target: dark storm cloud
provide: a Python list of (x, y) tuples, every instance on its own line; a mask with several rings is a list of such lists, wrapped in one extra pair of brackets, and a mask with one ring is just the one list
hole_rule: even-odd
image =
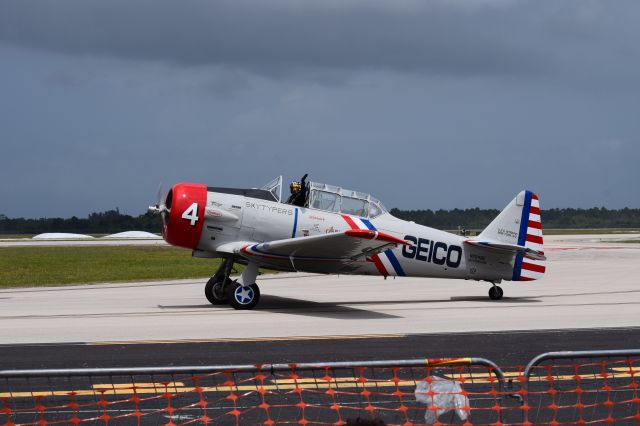
[(126, 0), (104, 1), (3, 1), (0, 7), (0, 40), (17, 46), (42, 49), (71, 54), (105, 55), (120, 58), (156, 60), (183, 65), (220, 65), (240, 67), (259, 74), (280, 75), (301, 68), (369, 69), (468, 75), (531, 73), (547, 66), (544, 59), (551, 54), (531, 35), (542, 25), (526, 13), (527, 6), (516, 8), (506, 1), (459, 2), (377, 1), (334, 1), (306, 2), (275, 0), (271, 1), (134, 1)]
[(0, 9), (0, 145), (4, 161), (0, 170), (0, 213), (12, 216), (80, 215), (115, 207), (137, 214), (153, 201), (158, 182), (194, 181), (220, 186), (256, 186), (280, 174), (294, 179), (309, 171), (312, 179), (372, 193), (390, 206), (405, 208), (501, 207), (523, 187), (538, 191), (545, 207), (637, 207), (639, 203), (640, 95), (640, 1), (568, 0), (563, 1), (457, 0), (181, 1), (1, 0)]

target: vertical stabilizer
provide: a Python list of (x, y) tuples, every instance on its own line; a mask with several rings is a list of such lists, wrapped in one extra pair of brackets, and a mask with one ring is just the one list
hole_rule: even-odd
[[(544, 250), (539, 200), (536, 194), (530, 191), (521, 191), (476, 239), (478, 240), (515, 245), (528, 248), (543, 254)], [(514, 261), (512, 281), (527, 281), (539, 279), (545, 274), (545, 260), (537, 260), (522, 254), (516, 254)]]

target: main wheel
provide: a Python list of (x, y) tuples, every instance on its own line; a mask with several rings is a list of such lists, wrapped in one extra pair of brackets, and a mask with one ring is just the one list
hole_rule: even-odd
[(490, 299), (494, 300), (498, 300), (502, 299), (503, 295), (503, 290), (498, 286), (492, 286), (489, 290), (489, 295)]
[(229, 284), (231, 284), (231, 280), (227, 278), (227, 285), (223, 285), (224, 281), (218, 276), (214, 275), (207, 283), (205, 286), (205, 295), (208, 301), (212, 304), (217, 305), (226, 304), (228, 303), (226, 291), (225, 287), (228, 287)]
[(244, 287), (235, 281), (227, 286), (227, 296), (228, 302), (234, 309), (241, 310), (249, 310), (254, 308), (257, 304), (260, 298), (260, 292), (258, 287), (255, 283), (249, 286)]

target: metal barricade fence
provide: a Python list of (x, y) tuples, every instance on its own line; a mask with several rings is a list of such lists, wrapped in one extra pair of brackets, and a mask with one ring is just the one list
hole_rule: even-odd
[(459, 358), (360, 362), (286, 364), (110, 369), (18, 370), (0, 371), (0, 424), (9, 425), (99, 424), (120, 425), (143, 424), (267, 424), (322, 424), (343, 425), (358, 419), (370, 419), (385, 424), (478, 424), (502, 423), (504, 414), (520, 414), (520, 403), (508, 408), (502, 400), (505, 396), (503, 372), (492, 362), (481, 358)]
[(526, 367), (521, 379), (523, 385), (520, 392), (524, 400), (523, 409), (525, 424), (614, 424), (618, 425), (631, 424), (640, 424), (640, 350), (613, 350), (611, 351), (587, 351), (553, 352), (542, 354), (533, 359)]

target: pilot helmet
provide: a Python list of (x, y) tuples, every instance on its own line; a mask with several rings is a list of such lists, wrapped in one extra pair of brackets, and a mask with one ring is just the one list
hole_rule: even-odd
[(290, 185), (290, 191), (293, 193), (300, 191), (301, 187), (301, 186), (300, 182), (296, 181), (292, 181)]

